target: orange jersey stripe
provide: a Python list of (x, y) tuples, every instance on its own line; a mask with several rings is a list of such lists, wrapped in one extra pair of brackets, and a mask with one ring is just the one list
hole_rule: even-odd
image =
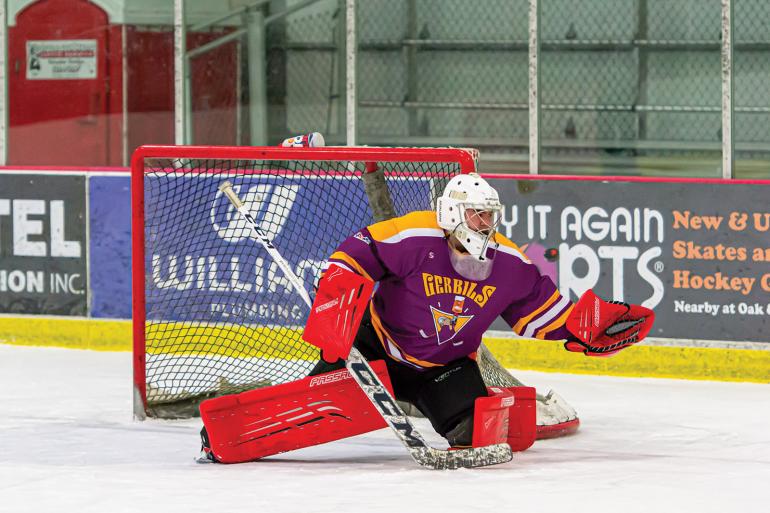
[(560, 293), (557, 289), (550, 298), (540, 307), (534, 311), (529, 315), (525, 317), (520, 319), (512, 329), (517, 333), (521, 333), (523, 327), (527, 324), (536, 316), (545, 310), (553, 304), (560, 297)]
[(368, 279), (374, 281), (369, 274), (365, 271), (361, 265), (350, 256), (348, 254), (341, 251), (336, 251), (329, 257), (329, 261), (335, 259), (340, 260), (344, 262), (357, 272)]
[(544, 339), (546, 334), (562, 326), (566, 323), (566, 320), (569, 315), (574, 307), (574, 303), (557, 319), (545, 327), (539, 330), (534, 336), (539, 339)]

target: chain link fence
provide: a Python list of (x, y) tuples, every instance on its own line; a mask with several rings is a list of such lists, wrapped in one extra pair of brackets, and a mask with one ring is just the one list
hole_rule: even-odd
[[(721, 0), (549, 0), (540, 2), (540, 85), (542, 159), (544, 172), (670, 173), (719, 176), (721, 163)], [(467, 145), (482, 148), (482, 157), (496, 154), (506, 159), (510, 171), (526, 163), (529, 131), (528, 92), (528, 0), (357, 0), (357, 143), (376, 145)], [(345, 144), (345, 0), (317, 0), (269, 27), (267, 44), (268, 88), (271, 144), (291, 134), (322, 130), (331, 144)], [(734, 90), (736, 158), (743, 176), (761, 176), (770, 152), (770, 13), (770, 3), (760, 0), (734, 0)], [(302, 4), (303, 0), (271, 1), (265, 13)], [(247, 73), (243, 71), (241, 89), (248, 92)], [(224, 131), (208, 129), (221, 138)], [(194, 96), (193, 105), (206, 105)]]
[(323, 132), (328, 140), (344, 143), (345, 132), (343, 110), (345, 99), (345, 60), (344, 37), (345, 24), (344, 1), (327, 0), (318, 2), (288, 17), (286, 23), (286, 42), (272, 42), (272, 48), (277, 52), (285, 50), (285, 64), (286, 136), (315, 131)]
[[(410, 141), (414, 144), (471, 144), (481, 146), (517, 147), (524, 154), (528, 131), (527, 94), (527, 1), (492, 0), (476, 3), (459, 0), (367, 0), (359, 3), (358, 49), (361, 56), (359, 71), (359, 139), (373, 142), (379, 136), (388, 136), (397, 143)], [(379, 76), (381, 63), (387, 63), (388, 69), (383, 80), (366, 78)], [(388, 120), (387, 129), (376, 122), (383, 116)]]
[(735, 138), (737, 142), (736, 161), (736, 171), (743, 176), (770, 176), (770, 156), (767, 151), (770, 146), (770, 3), (764, 0), (736, 0), (733, 10), (734, 30), (734, 89), (735, 121)]

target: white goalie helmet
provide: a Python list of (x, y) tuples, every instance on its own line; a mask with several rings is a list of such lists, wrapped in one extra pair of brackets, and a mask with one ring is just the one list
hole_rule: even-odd
[(437, 201), (436, 207), (438, 226), (454, 235), (471, 256), (480, 261), (486, 260), (486, 250), (499, 224), (502, 208), (497, 191), (484, 179), (475, 173), (456, 175), (448, 183), (442, 195)]

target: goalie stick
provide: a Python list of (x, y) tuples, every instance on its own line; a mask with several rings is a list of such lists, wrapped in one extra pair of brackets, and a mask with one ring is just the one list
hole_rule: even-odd
[[(407, 449), (413, 459), (421, 466), (432, 469), (445, 469), (472, 468), (508, 462), (513, 458), (511, 448), (505, 443), (482, 447), (453, 450), (443, 450), (429, 446), (425, 440), (376, 375), (368, 363), (356, 348), (352, 347), (345, 364), (353, 378)], [(267, 251), (309, 308), (313, 307), (312, 302), (302, 283), (273, 244), (268, 235), (260, 226), (236, 193), (228, 180), (219, 185), (219, 190), (224, 194), (247, 223), (254, 236)]]

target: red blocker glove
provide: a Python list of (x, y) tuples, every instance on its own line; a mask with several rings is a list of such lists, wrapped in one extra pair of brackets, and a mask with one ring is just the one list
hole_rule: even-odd
[(349, 353), (373, 290), (374, 282), (366, 278), (338, 266), (332, 265), (320, 281), (314, 302), (302, 336), (304, 340), (321, 349), (323, 359), (328, 362), (334, 362), (339, 358), (346, 359)]
[(654, 322), (654, 313), (651, 309), (638, 305), (631, 305), (621, 302), (605, 301), (598, 297), (592, 290), (588, 290), (581, 296), (567, 320), (566, 327), (578, 340), (565, 342), (565, 348), (570, 351), (583, 353), (589, 356), (609, 356), (642, 340), (649, 332)]

